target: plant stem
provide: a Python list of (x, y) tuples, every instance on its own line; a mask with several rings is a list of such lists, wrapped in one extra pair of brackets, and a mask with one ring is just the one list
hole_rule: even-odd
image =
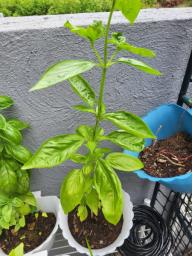
[(102, 75), (101, 79), (99, 95), (98, 104), (98, 111), (96, 119), (95, 131), (95, 135), (99, 124), (101, 116), (102, 110), (103, 99), (105, 83), (106, 81), (107, 68), (108, 56), (108, 41), (109, 33), (111, 22), (112, 16), (114, 11), (115, 5), (116, 0), (113, 0), (112, 5), (109, 16), (106, 28), (105, 38), (104, 45), (104, 55), (102, 71)]

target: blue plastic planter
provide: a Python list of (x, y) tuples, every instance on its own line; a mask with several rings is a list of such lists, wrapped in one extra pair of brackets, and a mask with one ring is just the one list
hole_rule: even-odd
[[(158, 139), (165, 139), (171, 136), (180, 131), (186, 132), (192, 135), (192, 109), (187, 110), (175, 104), (168, 104), (166, 105), (162, 105), (148, 113), (143, 119), (146, 122), (155, 135), (161, 124), (162, 127), (157, 135)], [(168, 178), (161, 178), (150, 176), (146, 172), (142, 170), (134, 171), (139, 177), (143, 179), (147, 179), (154, 182), (159, 182), (173, 190), (177, 192), (185, 192), (192, 193), (192, 172), (182, 175), (174, 177)], [(126, 150), (124, 151), (126, 154), (130, 154), (134, 156), (138, 156), (138, 153), (132, 152)], [(147, 138), (145, 147), (151, 145), (152, 141)]]

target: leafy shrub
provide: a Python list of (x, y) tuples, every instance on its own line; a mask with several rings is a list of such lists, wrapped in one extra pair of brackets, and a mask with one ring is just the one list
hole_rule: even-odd
[(91, 12), (108, 11), (111, 5), (112, 0), (56, 0), (58, 1), (52, 0), (0, 0), (0, 12), (1, 12), (6, 16), (26, 16), (35, 15), (58, 14), (73, 13), (86, 12)]
[[(20, 120), (16, 119), (7, 119), (4, 115), (0, 114), (0, 235), (3, 229), (9, 229), (9, 227), (14, 226), (17, 231), (21, 227), (25, 227), (25, 216), (34, 210), (36, 205), (35, 199), (33, 195), (29, 190), (29, 172), (21, 170), (22, 165), (31, 157), (31, 152), (26, 148), (22, 144), (22, 130), (28, 127), (28, 124)], [(13, 100), (9, 97), (0, 95), (0, 111), (1, 111), (13, 105)]]

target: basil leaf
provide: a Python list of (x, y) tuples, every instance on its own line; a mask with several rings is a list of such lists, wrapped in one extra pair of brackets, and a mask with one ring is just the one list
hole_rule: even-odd
[(64, 179), (63, 183), (61, 187), (60, 194), (60, 198), (62, 207), (65, 213), (66, 214), (72, 211), (76, 206), (80, 204), (82, 198), (84, 193), (84, 178), (82, 173), (83, 172), (77, 169), (73, 169), (75, 170), (70, 171)]
[(43, 143), (37, 151), (31, 158), (28, 162), (26, 162), (22, 168), (23, 169), (40, 168), (48, 168), (59, 165), (63, 162), (67, 160), (80, 148), (84, 141), (82, 137), (76, 134), (70, 134), (68, 135), (62, 135), (56, 136), (47, 140), (47, 141)]
[(36, 207), (37, 201), (36, 203), (36, 199), (32, 192), (28, 192), (25, 194), (19, 195), (18, 197), (25, 203), (32, 206)]
[(10, 256), (23, 256), (24, 254), (24, 245), (25, 244), (21, 243), (14, 249), (12, 249), (9, 255)]
[(78, 127), (76, 131), (76, 132), (86, 140), (88, 141), (92, 141), (93, 139), (94, 131), (93, 127), (86, 125), (82, 125)]
[(111, 133), (104, 137), (108, 140), (115, 144), (116, 144), (125, 149), (130, 150), (136, 152), (141, 152), (144, 148), (144, 139), (141, 138), (134, 135), (128, 133), (124, 131), (118, 130), (120, 131), (115, 131)]
[(82, 105), (76, 105), (72, 107), (74, 108), (74, 109), (79, 111), (84, 112), (95, 114), (95, 110), (89, 107)]
[(17, 177), (14, 166), (13, 162), (9, 160), (1, 160), (0, 171), (0, 190), (8, 194), (14, 193), (17, 187)]
[(6, 120), (3, 115), (0, 114), (0, 129), (5, 130), (6, 128)]
[(29, 123), (28, 125), (26, 122), (16, 119), (11, 119), (7, 121), (9, 122), (8, 123), (12, 125), (12, 127), (13, 127), (19, 130), (22, 130), (29, 127)]
[(10, 124), (8, 122), (6, 125), (6, 129), (2, 130), (0, 130), (0, 138), (1, 138), (11, 143), (18, 144), (20, 144), (22, 140), (22, 136), (20, 132)]
[(70, 29), (71, 32), (76, 34), (84, 38), (89, 40), (93, 43), (97, 40), (103, 37), (104, 37), (105, 33), (105, 28), (102, 23), (102, 21), (94, 21), (93, 24), (89, 25), (88, 27), (74, 26), (68, 21), (63, 25), (67, 28)]
[(5, 205), (9, 202), (9, 198), (8, 195), (4, 194), (6, 193), (1, 192), (0, 195), (0, 207), (4, 206)]
[(119, 58), (118, 61), (119, 63), (123, 63), (136, 68), (137, 69), (145, 72), (150, 74), (160, 76), (161, 74), (161, 72), (156, 69), (155, 69), (143, 62), (135, 59), (127, 58)]
[(14, 197), (11, 203), (13, 207), (16, 207), (17, 208), (22, 206), (23, 202), (19, 197)]
[(5, 109), (13, 105), (14, 103), (12, 99), (10, 97), (6, 96), (0, 95), (0, 110)]
[(106, 158), (107, 163), (113, 168), (122, 171), (133, 171), (138, 170), (144, 167), (143, 163), (137, 158), (129, 155), (127, 155), (123, 153), (117, 152), (119, 153), (110, 153)]
[(142, 6), (141, 0), (118, 0), (116, 1), (116, 5), (115, 7), (122, 12), (123, 15), (129, 20), (131, 24), (133, 24), (138, 15), (140, 10)]
[(102, 208), (103, 213), (106, 220), (111, 223), (115, 225), (119, 222), (122, 215), (123, 209), (123, 197), (121, 183), (118, 177), (114, 171), (108, 164), (108, 163), (101, 159), (97, 163), (97, 164), (94, 176), (94, 184), (100, 200), (101, 200)]
[(49, 68), (48, 69), (41, 78), (36, 84), (30, 91), (38, 90), (43, 89), (49, 87), (66, 80), (70, 78), (80, 74), (93, 68), (96, 64), (96, 63), (90, 61), (84, 60), (65, 60), (55, 64)]
[(97, 193), (95, 189), (93, 188), (89, 194), (87, 195), (86, 199), (86, 203), (87, 205), (90, 209), (96, 216), (98, 215), (99, 203), (99, 198)]
[(91, 106), (94, 106), (95, 102), (95, 94), (93, 90), (89, 84), (82, 76), (78, 75), (73, 77), (68, 80), (74, 92), (86, 103)]
[(119, 33), (114, 33), (113, 32), (112, 37), (109, 41), (109, 43), (113, 44), (117, 46), (117, 49), (121, 50), (125, 50), (133, 54), (140, 55), (138, 56), (144, 57), (153, 58), (157, 55), (151, 50), (146, 48), (140, 47), (138, 47), (134, 45), (132, 45), (126, 42), (126, 38), (121, 35), (123, 34)]
[(78, 211), (77, 214), (80, 219), (81, 222), (85, 221), (87, 219), (88, 215), (87, 207), (83, 205), (81, 205), (78, 207)]
[(11, 219), (12, 211), (12, 206), (10, 204), (6, 204), (8, 205), (3, 206), (2, 211), (2, 216), (5, 222), (9, 223)]
[(30, 159), (32, 155), (30, 151), (28, 149), (21, 145), (10, 144), (6, 144), (5, 147), (7, 153), (15, 159), (21, 163), (25, 163), (26, 162)]
[(132, 134), (141, 138), (155, 138), (155, 136), (150, 129), (141, 118), (131, 113), (123, 111), (117, 111), (119, 112), (111, 113), (107, 113), (104, 115), (104, 119), (106, 119), (110, 121), (119, 128), (124, 130), (131, 134)]
[(18, 182), (17, 186), (17, 190), (16, 190), (18, 194), (23, 194), (28, 192), (29, 188), (29, 173), (28, 175), (27, 171), (19, 169), (16, 172)]

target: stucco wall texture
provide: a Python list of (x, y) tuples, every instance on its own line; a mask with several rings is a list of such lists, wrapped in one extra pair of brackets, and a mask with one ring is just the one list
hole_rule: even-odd
[[(67, 59), (93, 59), (94, 57), (87, 42), (68, 32), (63, 26), (64, 22), (69, 19), (73, 23), (77, 25), (86, 25), (97, 19), (101, 19), (106, 23), (107, 13), (97, 13), (95, 14), (85, 14), (11, 18), (0, 18), (0, 93), (11, 96), (15, 101), (15, 106), (6, 112), (10, 116), (15, 116), (29, 122), (31, 127), (24, 133), (24, 143), (34, 152), (44, 140), (54, 135), (72, 132), (78, 125), (93, 122), (91, 115), (80, 113), (71, 109), (71, 105), (80, 104), (80, 100), (71, 90), (67, 82), (55, 87), (37, 92), (29, 93), (28, 91), (48, 66), (60, 60)], [(139, 46), (148, 47), (154, 50), (158, 58), (146, 61), (163, 72), (163, 76), (159, 77), (151, 76), (135, 70), (125, 65), (118, 65), (111, 68), (108, 74), (108, 80), (105, 92), (105, 99), (108, 111), (123, 109), (130, 111), (142, 116), (149, 110), (161, 104), (169, 102), (175, 102), (180, 88), (192, 45), (192, 8), (183, 8), (179, 9), (157, 9), (143, 10), (134, 26), (130, 26), (118, 11), (114, 16), (112, 30), (123, 32), (130, 43), (134, 43)], [(51, 169), (32, 170), (32, 190), (42, 190), (43, 194), (58, 194), (61, 181), (66, 173), (75, 166), (71, 162), (67, 162), (61, 166)], [(136, 175), (119, 172), (125, 190), (129, 191), (135, 203), (141, 203), (143, 199), (151, 194), (152, 186), (148, 182), (138, 179)], [(96, 68), (84, 75), (98, 92), (100, 73)], [(113, 146), (113, 150), (121, 150), (117, 147)], [(110, 124), (103, 125), (108, 129)], [(101, 53), (102, 47), (97, 45)], [(129, 56), (124, 51), (124, 57)]]

